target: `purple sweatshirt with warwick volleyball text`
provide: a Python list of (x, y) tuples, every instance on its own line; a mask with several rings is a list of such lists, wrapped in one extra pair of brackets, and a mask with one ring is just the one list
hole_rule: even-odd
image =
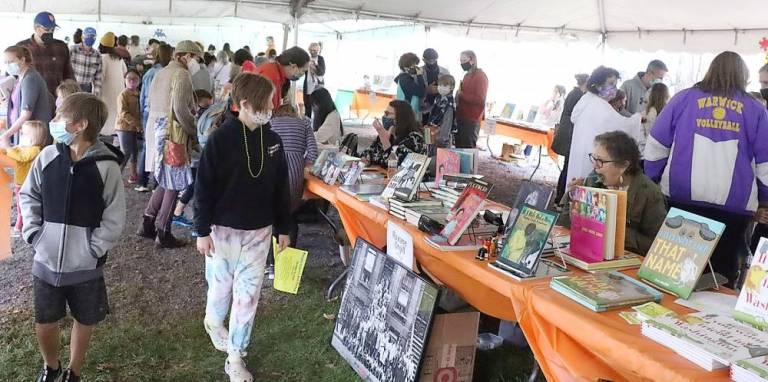
[(759, 202), (768, 202), (768, 112), (759, 102), (743, 92), (727, 96), (716, 96), (694, 87), (685, 90), (673, 97), (658, 117), (648, 137), (644, 154), (646, 175), (660, 184), (663, 193), (675, 202), (718, 209), (734, 213), (747, 215), (755, 212)]

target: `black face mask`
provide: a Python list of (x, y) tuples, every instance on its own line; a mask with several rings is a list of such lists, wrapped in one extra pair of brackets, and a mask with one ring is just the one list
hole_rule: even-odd
[(464, 71), (468, 71), (473, 68), (472, 67), (471, 63), (467, 62), (463, 62), (465, 63), (461, 63), (461, 66)]
[(761, 89), (760, 92), (763, 98), (767, 101), (768, 101), (768, 88), (764, 88), (766, 89)]
[(51, 32), (47, 32), (43, 34), (42, 33), (41, 39), (43, 42), (44, 43), (49, 43), (53, 41), (54, 40), (53, 33)]

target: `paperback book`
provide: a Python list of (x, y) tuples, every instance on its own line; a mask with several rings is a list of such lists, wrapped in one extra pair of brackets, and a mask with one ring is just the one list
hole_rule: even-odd
[(345, 154), (337, 153), (331, 153), (329, 159), (324, 167), (323, 182), (329, 185), (332, 185), (336, 183), (338, 179), (341, 179), (343, 184), (347, 184), (348, 185), (356, 183), (359, 177), (359, 173), (362, 172), (362, 165), (359, 158), (353, 157)]
[(464, 190), (454, 206), (452, 206), (451, 211), (447, 218), (448, 223), (441, 232), (441, 236), (445, 237), (450, 245), (455, 245), (483, 207), (488, 194), (492, 190), (492, 185), (486, 182), (479, 180), (473, 180)]
[(671, 208), (663, 224), (641, 266), (638, 273), (638, 277), (673, 295), (687, 299), (693, 290), (726, 226), (719, 222), (674, 208)]
[(758, 328), (764, 331), (768, 326), (768, 239), (761, 238), (742, 287), (734, 313), (734, 317), (738, 320), (745, 322)]
[(339, 183), (346, 186), (353, 185), (357, 184), (361, 179), (361, 175), (365, 166), (363, 162), (358, 158), (348, 157), (348, 161), (342, 165), (341, 170), (339, 177)]
[(626, 215), (626, 192), (585, 187), (576, 187), (570, 192), (571, 202), (571, 237), (570, 248), (571, 256), (577, 257), (586, 262), (597, 262), (605, 260), (611, 260), (616, 256), (624, 252), (624, 243)]
[(506, 224), (508, 228), (515, 222), (517, 215), (523, 205), (527, 204), (537, 209), (542, 210), (547, 209), (553, 194), (553, 189), (543, 185), (539, 185), (529, 181), (523, 181), (517, 194), (508, 218)]
[(400, 166), (397, 171), (392, 177), (381, 195), (385, 200), (396, 196), (406, 200), (412, 200), (416, 193), (429, 163), (429, 158), (423, 155), (412, 153), (407, 155)]
[(642, 256), (626, 251), (622, 254), (617, 256), (612, 260), (594, 261), (590, 259), (584, 259), (577, 255), (572, 254), (570, 247), (568, 247), (561, 250), (560, 253), (565, 261), (575, 266), (580, 269), (590, 272), (599, 271), (637, 268), (642, 264), (643, 258)]
[(603, 273), (573, 276), (554, 277), (550, 282), (551, 288), (582, 305), (596, 312), (627, 306), (641, 304), (652, 301), (660, 301), (662, 297), (661, 293), (646, 285), (630, 277), (619, 272)]
[(461, 159), (459, 154), (449, 149), (442, 148), (438, 148), (436, 156), (436, 168), (435, 183), (439, 185), (444, 174), (452, 174), (460, 172), (460, 167)]
[(734, 382), (764, 382), (768, 381), (768, 357), (764, 356), (761, 356), (753, 358), (737, 361), (731, 365), (731, 377)]
[(515, 222), (505, 231), (506, 239), (503, 248), (496, 261), (498, 267), (528, 277), (533, 275), (551, 231), (558, 217), (558, 213), (538, 209), (533, 206), (526, 204), (521, 207), (520, 212), (517, 216)]
[(338, 153), (338, 149), (327, 149), (323, 150), (315, 161), (310, 171), (311, 174), (322, 179), (327, 171), (330, 164), (335, 157)]

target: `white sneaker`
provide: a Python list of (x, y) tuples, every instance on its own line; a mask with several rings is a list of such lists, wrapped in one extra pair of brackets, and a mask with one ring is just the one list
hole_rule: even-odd
[(268, 267), (267, 265), (265, 272), (269, 280), (274, 280), (275, 278), (275, 270), (274, 265), (269, 265)]
[(238, 356), (229, 355), (225, 363), (225, 371), (230, 378), (230, 382), (252, 382), (253, 378), (252, 374), (247, 370), (246, 365), (242, 358)]
[(222, 327), (215, 327), (211, 326), (206, 322), (204, 320), (204, 327), (210, 338), (214, 347), (218, 350), (224, 352), (228, 352), (228, 332), (226, 328)]

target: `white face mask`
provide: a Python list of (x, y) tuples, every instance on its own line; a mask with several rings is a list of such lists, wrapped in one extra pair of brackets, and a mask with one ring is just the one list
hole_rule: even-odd
[(443, 96), (445, 96), (451, 93), (451, 88), (450, 86), (440, 85), (438, 87), (438, 93)]
[(188, 71), (189, 69), (190, 74), (194, 76), (200, 69), (200, 65), (197, 61), (197, 60), (193, 58), (188, 61), (187, 65)]
[(272, 116), (272, 112), (271, 111), (261, 112), (254, 112), (248, 111), (248, 114), (252, 122), (256, 124), (257, 125), (262, 126), (266, 124), (270, 121)]

